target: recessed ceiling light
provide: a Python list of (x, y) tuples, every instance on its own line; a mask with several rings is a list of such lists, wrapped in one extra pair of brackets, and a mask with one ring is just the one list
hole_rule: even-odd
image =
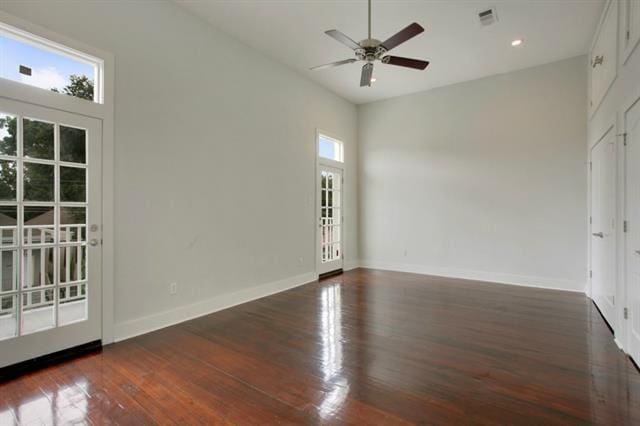
[(512, 41), (511, 44), (514, 47), (519, 46), (523, 43), (523, 39), (516, 39)]
[(376, 78), (372, 77), (370, 81), (372, 82), (376, 82)]

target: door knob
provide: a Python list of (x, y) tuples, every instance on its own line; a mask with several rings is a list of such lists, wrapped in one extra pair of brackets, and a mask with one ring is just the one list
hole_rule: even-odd
[(604, 238), (604, 236), (603, 232), (599, 232), (597, 233), (592, 233), (593, 236), (601, 238)]
[(97, 246), (98, 244), (98, 240), (94, 238), (95, 239), (91, 239), (89, 243), (92, 246)]
[(638, 255), (640, 255), (640, 250), (635, 250), (635, 253)]

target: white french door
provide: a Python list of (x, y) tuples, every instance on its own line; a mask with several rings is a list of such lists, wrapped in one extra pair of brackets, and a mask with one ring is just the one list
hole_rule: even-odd
[(616, 330), (615, 301), (616, 285), (615, 258), (615, 240), (616, 172), (616, 156), (615, 133), (612, 128), (591, 150), (591, 286), (592, 298), (612, 328)]
[(626, 114), (625, 118), (627, 138), (627, 158), (626, 162), (627, 178), (626, 184), (628, 213), (627, 217), (630, 224), (626, 241), (626, 257), (627, 273), (626, 288), (628, 316), (628, 352), (638, 365), (640, 365), (640, 100)]
[(317, 188), (318, 222), (318, 240), (317, 269), (319, 274), (335, 271), (343, 268), (343, 240), (342, 236), (343, 226), (343, 205), (342, 201), (343, 185), (343, 170), (323, 165), (319, 165), (318, 170)]
[(101, 339), (101, 120), (16, 101), (0, 97), (0, 367)]

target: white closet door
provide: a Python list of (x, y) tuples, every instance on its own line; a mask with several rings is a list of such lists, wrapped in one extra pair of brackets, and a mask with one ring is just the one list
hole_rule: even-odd
[(592, 276), (591, 280), (592, 298), (612, 328), (616, 330), (615, 321), (615, 293), (616, 289), (615, 254), (615, 245), (616, 167), (616, 156), (615, 133), (612, 128), (592, 149), (591, 156), (591, 212), (592, 216), (591, 225), (591, 262)]
[(626, 282), (627, 288), (628, 330), (628, 351), (636, 363), (640, 365), (640, 100), (627, 113), (625, 118), (627, 137), (627, 179), (626, 183), (629, 227), (626, 244), (627, 278)]

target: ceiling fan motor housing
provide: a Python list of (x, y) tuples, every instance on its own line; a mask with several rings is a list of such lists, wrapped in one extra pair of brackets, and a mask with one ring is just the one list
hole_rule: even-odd
[(388, 51), (382, 46), (382, 42), (376, 39), (366, 39), (359, 42), (360, 48), (355, 51), (356, 56), (359, 60), (363, 60), (369, 62), (373, 62), (378, 59), (378, 60)]

